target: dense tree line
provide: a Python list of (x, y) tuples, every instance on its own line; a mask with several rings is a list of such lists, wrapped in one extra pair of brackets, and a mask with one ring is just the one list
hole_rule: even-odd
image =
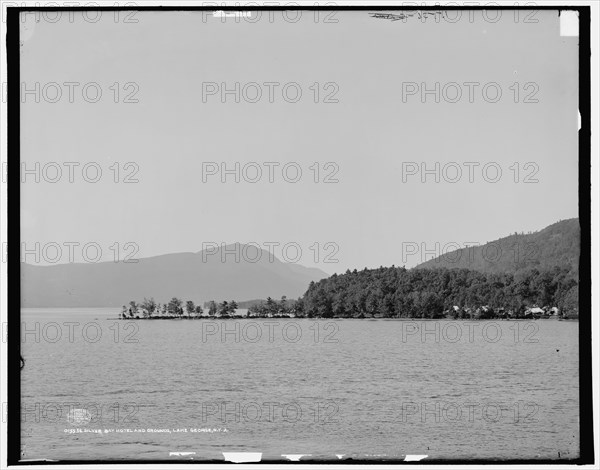
[(294, 300), (288, 300), (286, 296), (282, 296), (279, 301), (273, 299), (269, 297), (264, 301), (254, 301), (254, 303), (249, 306), (249, 316), (266, 317), (291, 316), (302, 316), (302, 306), (303, 304), (302, 299)]
[[(356, 270), (311, 283), (302, 299), (302, 316), (330, 318), (334, 317), (439, 318), (446, 316), (462, 316), (464, 311), (476, 311), (485, 306), (490, 317), (499, 316), (501, 312), (515, 318), (523, 315), (528, 307), (557, 307), (563, 315), (578, 316), (578, 281), (570, 266), (523, 270), (513, 274), (483, 273), (466, 269), (409, 269), (393, 267), (387, 268)], [(455, 306), (459, 307), (459, 312), (455, 314)]]
[[(358, 318), (373, 317), (396, 318), (526, 318), (534, 309), (545, 314), (556, 308), (561, 316), (572, 318), (578, 316), (578, 278), (570, 265), (542, 269), (532, 268), (519, 270), (515, 273), (487, 273), (466, 269), (408, 269), (396, 267), (348, 271), (310, 284), (304, 296), (296, 300), (290, 300), (283, 296), (280, 301), (269, 298), (264, 301), (252, 301), (247, 314), (251, 317), (272, 317), (287, 316), (315, 318)], [(129, 307), (123, 306), (122, 318), (198, 318), (205, 316), (203, 306), (174, 297), (168, 302), (161, 304), (146, 298), (140, 303), (131, 300)], [(209, 317), (234, 317), (239, 305), (234, 301), (217, 303), (211, 301), (207, 304)]]
[[(142, 302), (130, 301), (128, 306), (123, 305), (121, 313), (121, 318), (199, 318), (204, 315), (204, 309), (201, 304), (196, 305), (193, 301), (189, 300), (185, 302), (174, 296), (170, 301), (162, 304), (156, 302), (153, 297), (149, 299), (144, 298)], [(213, 301), (208, 302), (208, 315), (213, 317), (218, 316), (224, 317), (234, 315), (239, 305), (233, 300), (229, 302), (225, 301), (218, 304)]]

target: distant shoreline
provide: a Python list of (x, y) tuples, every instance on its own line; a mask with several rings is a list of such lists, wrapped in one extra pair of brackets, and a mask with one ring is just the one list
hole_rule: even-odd
[(248, 316), (198, 317), (182, 317), (156, 316), (154, 317), (129, 317), (125, 318), (117, 317), (112, 317), (107, 319), (124, 321), (137, 320), (141, 320), (145, 321), (150, 320), (199, 320), (204, 321), (227, 320), (254, 320), (259, 319), (278, 320), (282, 319), (293, 320), (318, 320), (322, 321), (333, 320), (366, 320), (377, 321), (381, 320), (390, 321), (425, 321), (429, 322), (436, 321), (531, 321), (535, 320), (550, 321), (578, 321), (580, 318), (546, 318), (542, 317), (538, 318), (416, 318), (405, 317), (397, 318), (371, 317), (356, 318), (358, 317), (292, 317), (284, 316), (270, 317)]

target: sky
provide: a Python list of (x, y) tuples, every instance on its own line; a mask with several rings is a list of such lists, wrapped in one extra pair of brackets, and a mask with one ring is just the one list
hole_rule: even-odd
[[(391, 265), (412, 267), (450, 246), (487, 242), (517, 232), (536, 231), (559, 220), (578, 216), (578, 37), (560, 36), (557, 11), (534, 11), (526, 24), (526, 12), (504, 11), (496, 23), (478, 11), (455, 18), (397, 21), (369, 16), (369, 11), (337, 11), (328, 17), (303, 10), (294, 23), (294, 13), (263, 12), (260, 18), (220, 18), (199, 11), (137, 12), (126, 21), (126, 14), (82, 17), (80, 11), (58, 17), (23, 16), (21, 36), (21, 161), (30, 172), (21, 175), (21, 237), (27, 248), (61, 245), (63, 251), (58, 261), (50, 248), (38, 263), (69, 262), (68, 246), (74, 246), (74, 261), (81, 261), (83, 244), (101, 248), (101, 260), (122, 259), (128, 252), (138, 258), (178, 252), (197, 252), (209, 246), (238, 242), (258, 244), (279, 258), (322, 269), (328, 273)], [(240, 92), (221, 95), (222, 89), (234, 90), (237, 82)], [(434, 90), (438, 83), (440, 92), (422, 95), (421, 90)], [(221, 164), (234, 172), (221, 173)]]

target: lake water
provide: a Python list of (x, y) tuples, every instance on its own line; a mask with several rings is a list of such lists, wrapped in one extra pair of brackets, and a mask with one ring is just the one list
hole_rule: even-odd
[[(563, 321), (443, 321), (252, 319), (219, 321), (207, 320), (116, 320), (117, 309), (24, 309), (22, 315), (24, 368), (22, 374), (22, 438), (24, 459), (224, 459), (223, 452), (262, 452), (262, 459), (283, 459), (282, 455), (303, 454), (313, 459), (376, 458), (402, 459), (409, 453), (444, 459), (507, 459), (574, 458), (579, 456), (578, 323)], [(173, 452), (195, 453), (176, 456)]]

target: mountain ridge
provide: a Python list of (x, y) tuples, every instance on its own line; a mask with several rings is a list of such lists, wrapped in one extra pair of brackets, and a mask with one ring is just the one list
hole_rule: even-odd
[(485, 273), (514, 273), (524, 270), (536, 268), (541, 269), (557, 266), (569, 266), (574, 273), (578, 270), (580, 245), (580, 227), (578, 217), (559, 221), (537, 231), (528, 233), (515, 233), (481, 245), (454, 250), (417, 265), (412, 269), (458, 268), (463, 269), (469, 269)]
[[(167, 254), (143, 258), (131, 263), (118, 262), (76, 263), (38, 266), (21, 262), (22, 307), (114, 307), (123, 305), (133, 298), (153, 297), (163, 302), (174, 296), (192, 300), (197, 303), (214, 300), (265, 298), (269, 296), (285, 296), (292, 298), (301, 296), (311, 281), (327, 277), (327, 273), (317, 268), (308, 268), (298, 264), (283, 262), (270, 253), (255, 246), (236, 243), (220, 247), (216, 250)], [(231, 251), (227, 254), (222, 249), (237, 249), (241, 250), (238, 258)], [(243, 247), (248, 247), (246, 256), (242, 255)], [(249, 254), (251, 249), (260, 250)]]

